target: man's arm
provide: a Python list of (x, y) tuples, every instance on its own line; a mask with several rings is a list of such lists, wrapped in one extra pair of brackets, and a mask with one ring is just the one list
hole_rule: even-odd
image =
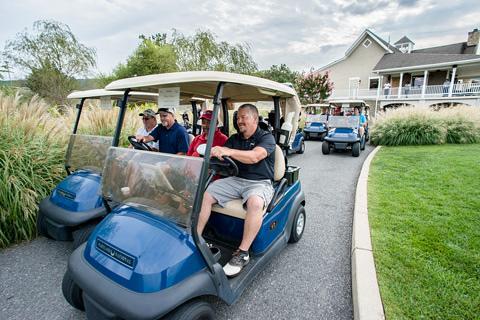
[(243, 150), (233, 149), (225, 147), (217, 147), (212, 148), (211, 152), (211, 156), (219, 158), (221, 161), (223, 156), (228, 156), (235, 160), (245, 164), (253, 164), (257, 163), (262, 160), (268, 156), (267, 150), (264, 147), (258, 146), (251, 150)]

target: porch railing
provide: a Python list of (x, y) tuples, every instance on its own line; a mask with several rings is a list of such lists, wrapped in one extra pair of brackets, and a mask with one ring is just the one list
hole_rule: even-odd
[(399, 87), (393, 87), (389, 89), (334, 89), (331, 95), (330, 99), (378, 99), (382, 100), (387, 99), (413, 99), (428, 98), (449, 97), (480, 96), (480, 83), (457, 83), (450, 87), (450, 85), (431, 85), (425, 86), (424, 92), (422, 86), (417, 86), (411, 87), (407, 86)]

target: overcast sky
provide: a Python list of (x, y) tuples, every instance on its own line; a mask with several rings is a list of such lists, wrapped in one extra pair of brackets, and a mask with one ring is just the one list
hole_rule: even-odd
[(404, 35), (413, 40), (418, 48), (466, 41), (468, 31), (480, 27), (480, 0), (374, 0), (352, 1), (342, 0), (252, 1), (174, 0), (170, 1), (156, 0), (43, 0), (0, 0), (0, 51), (4, 48), (6, 41), (14, 39), (16, 34), (26, 28), (31, 28), (34, 21), (42, 19), (53, 19), (68, 25), (81, 43), (97, 49), (97, 72), (109, 73), (115, 65), (125, 60), (137, 46), (139, 34), (169, 33), (174, 28), (187, 35), (192, 35), (197, 29), (209, 29), (217, 35), (219, 40), (225, 40), (231, 43), (248, 43), (252, 49), (252, 54), (260, 69), (267, 69), (273, 64), (285, 63), (291, 68), (299, 71), (318, 68), (343, 56), (345, 52), (365, 28), (369, 28), (382, 38), (393, 43)]

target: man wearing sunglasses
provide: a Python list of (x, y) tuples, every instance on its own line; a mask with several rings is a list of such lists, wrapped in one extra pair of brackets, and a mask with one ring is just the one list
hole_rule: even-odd
[[(139, 128), (136, 132), (136, 136), (146, 136), (150, 135), (153, 130), (158, 127), (156, 116), (158, 114), (151, 109), (147, 109), (138, 115), (142, 118), (143, 126)], [(153, 141), (151, 141), (147, 143), (154, 151), (158, 151), (159, 149), (158, 140), (157, 142)]]

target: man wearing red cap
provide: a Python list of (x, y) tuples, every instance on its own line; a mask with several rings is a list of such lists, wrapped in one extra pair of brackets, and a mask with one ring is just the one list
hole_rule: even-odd
[[(202, 114), (200, 118), (202, 123), (201, 125), (202, 129), (202, 133), (194, 138), (187, 152), (187, 156), (191, 156), (198, 157), (200, 156), (197, 150), (198, 146), (202, 144), (206, 144), (211, 121), (212, 117), (212, 111), (208, 110)], [(218, 128), (215, 128), (214, 138), (213, 142), (212, 147), (219, 146), (223, 146), (227, 140), (229, 138), (221, 132)]]

